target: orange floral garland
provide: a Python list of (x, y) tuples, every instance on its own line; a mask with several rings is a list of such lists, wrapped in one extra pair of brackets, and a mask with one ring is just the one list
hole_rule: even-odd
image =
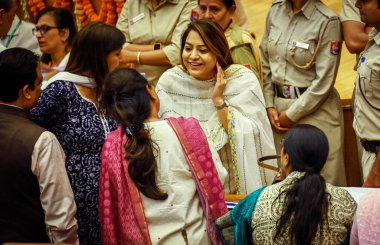
[(99, 13), (97, 15), (90, 0), (75, 0), (75, 12), (82, 27), (86, 26), (89, 22), (100, 21), (110, 25), (115, 25), (119, 14), (118, 10), (121, 11), (120, 5), (122, 6), (125, 2), (125, 0), (119, 0), (117, 3), (113, 0), (103, 0), (100, 8)]
[[(75, 14), (80, 25), (79, 27), (85, 27), (89, 22), (100, 21), (113, 26), (116, 24), (118, 16), (119, 16), (126, 1), (127, 0), (103, 0), (100, 7), (99, 14), (96, 13), (90, 0), (54, 0), (53, 7), (69, 9), (70, 11), (74, 9)], [(46, 7), (44, 0), (28, 0), (29, 8), (34, 18), (36, 17), (38, 12)]]
[(46, 6), (43, 0), (28, 0), (29, 10), (30, 8), (31, 14), (32, 12), (34, 19), (37, 16), (38, 12), (46, 7)]
[(54, 0), (53, 7), (58, 8), (64, 8), (71, 11), (73, 7), (73, 5), (72, 0)]

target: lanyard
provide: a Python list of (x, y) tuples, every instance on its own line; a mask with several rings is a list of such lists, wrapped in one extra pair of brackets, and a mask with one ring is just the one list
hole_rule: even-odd
[(16, 26), (13, 30), (9, 37), (5, 46), (7, 49), (9, 45), (14, 36), (15, 33), (19, 28), (21, 24), (21, 20), (20, 19)]

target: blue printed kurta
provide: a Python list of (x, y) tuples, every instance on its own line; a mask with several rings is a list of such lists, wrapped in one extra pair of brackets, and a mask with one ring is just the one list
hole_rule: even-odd
[(81, 96), (74, 83), (67, 81), (56, 81), (48, 85), (48, 86), (42, 93), (37, 106), (31, 112), (32, 119), (55, 134), (64, 149), (66, 156), (66, 167), (69, 178), (75, 197), (77, 207), (78, 233), (81, 244), (100, 244), (101, 242), (98, 208), (98, 201), (100, 165), (100, 156), (103, 143), (109, 131), (116, 129), (117, 125), (116, 121), (108, 118), (102, 120), (94, 103), (87, 99)]

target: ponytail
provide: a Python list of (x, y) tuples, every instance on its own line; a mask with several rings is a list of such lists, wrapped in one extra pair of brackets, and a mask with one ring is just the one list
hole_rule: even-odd
[(150, 105), (150, 96), (147, 90), (148, 83), (146, 79), (135, 70), (127, 68), (119, 68), (108, 75), (105, 80), (105, 85), (102, 92), (101, 106), (106, 109), (107, 113), (116, 118), (121, 122), (124, 127), (124, 131), (128, 138), (128, 140), (124, 146), (127, 153), (126, 159), (129, 163), (128, 169), (128, 173), (138, 189), (142, 193), (147, 197), (157, 200), (164, 200), (168, 197), (167, 193), (162, 192), (158, 187), (156, 181), (157, 162), (154, 153), (158, 151), (158, 146), (152, 141), (149, 130), (144, 127), (144, 121), (149, 118), (151, 110)]
[(317, 173), (306, 173), (303, 177), (293, 183), (290, 189), (282, 192), (278, 198), (279, 201), (281, 196), (285, 195), (285, 205), (282, 211), (282, 215), (277, 222), (277, 230), (275, 236), (275, 241), (286, 230), (289, 225), (289, 234), (291, 238), (291, 244), (301, 245), (302, 244), (311, 244), (318, 231), (324, 229), (323, 225), (323, 221), (327, 219), (328, 202), (328, 198), (325, 191), (326, 185), (324, 178)]
[(316, 237), (318, 232), (324, 229), (324, 221), (328, 219), (327, 213), (329, 204), (328, 200), (329, 194), (326, 193), (326, 184), (324, 178), (319, 174), (326, 162), (329, 150), (329, 144), (326, 136), (321, 130), (314, 126), (305, 124), (299, 124), (292, 127), (285, 136), (283, 147), (283, 154), (288, 154), (289, 158), (289, 163), (294, 171), (303, 172), (303, 176), (292, 183), (290, 189), (282, 191), (275, 201), (285, 200), (281, 216), (277, 221), (277, 230), (274, 239), (275, 241), (283, 232), (288, 232), (291, 239), (291, 243), (298, 245), (311, 244)]
[(128, 142), (124, 145), (125, 149), (128, 154), (126, 158), (129, 162), (128, 171), (131, 178), (134, 182), (141, 193), (150, 198), (157, 200), (164, 200), (168, 197), (167, 193), (163, 193), (158, 187), (156, 183), (156, 177), (157, 165), (156, 160), (154, 154), (154, 149), (157, 153), (156, 147), (155, 149), (156, 144), (152, 141), (149, 130), (145, 128), (143, 124), (140, 121), (139, 123), (135, 123), (125, 127), (125, 132), (128, 137)]

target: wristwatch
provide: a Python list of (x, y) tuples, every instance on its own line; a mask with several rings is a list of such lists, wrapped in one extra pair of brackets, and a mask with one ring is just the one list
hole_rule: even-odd
[(223, 103), (221, 105), (215, 106), (217, 110), (220, 110), (224, 108), (229, 106), (230, 105), (228, 101), (227, 100), (223, 100)]
[(161, 43), (155, 43), (154, 46), (154, 50), (160, 50), (161, 48)]

